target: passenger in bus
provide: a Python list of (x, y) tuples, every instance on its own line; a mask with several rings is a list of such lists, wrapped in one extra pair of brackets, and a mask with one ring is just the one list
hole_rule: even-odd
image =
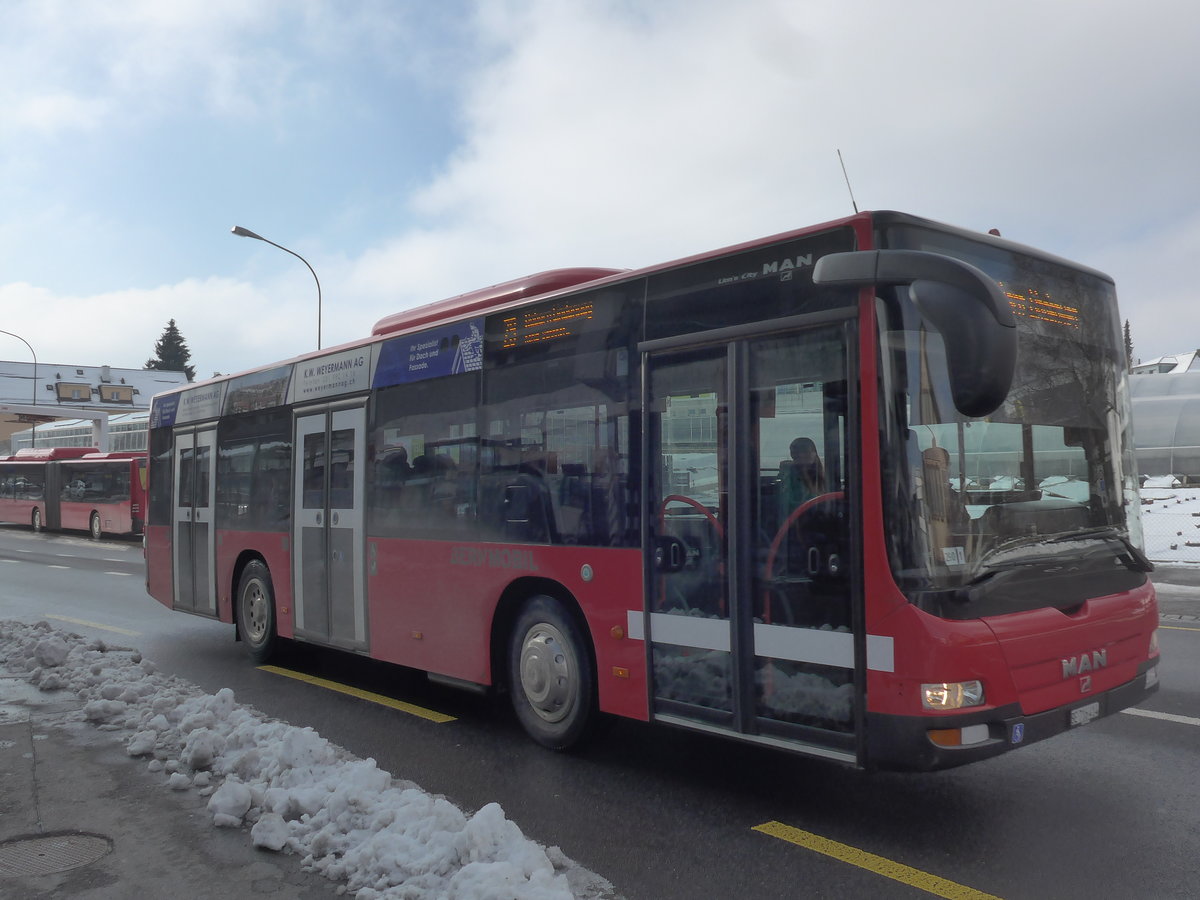
[(789, 446), (790, 459), (780, 462), (779, 489), (778, 494), (781, 524), (799, 506), (824, 492), (824, 470), (814, 442), (808, 437), (796, 437)]
[(382, 462), (390, 481), (399, 482), (406, 480), (413, 472), (413, 466), (409, 464), (407, 447), (400, 445), (392, 451), (388, 452)]
[(951, 458), (947, 449), (935, 445), (921, 452), (924, 496), (928, 537), (935, 561), (950, 565), (963, 565), (971, 531), (971, 521), (961, 496), (950, 483)]

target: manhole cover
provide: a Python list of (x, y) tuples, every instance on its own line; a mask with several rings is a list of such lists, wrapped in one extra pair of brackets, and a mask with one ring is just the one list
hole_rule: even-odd
[(0, 843), (0, 877), (37, 876), (65, 871), (93, 863), (111, 850), (111, 842), (106, 837), (90, 834), (71, 833), (15, 839)]

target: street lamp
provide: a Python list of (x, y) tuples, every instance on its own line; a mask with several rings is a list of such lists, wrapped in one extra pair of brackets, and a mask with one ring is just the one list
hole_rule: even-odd
[(265, 242), (294, 256), (302, 261), (312, 274), (316, 282), (318, 294), (317, 350), (321, 349), (321, 322), (322, 318), (321, 305), (321, 291), (319, 279), (310, 264), (299, 254), (285, 247), (259, 235), (241, 226), (234, 226), (231, 230), (234, 235), (251, 238)]
[[(30, 351), (33, 358), (34, 369), (33, 372), (33, 405), (37, 405), (38, 392), (37, 394), (38, 382), (37, 370), (38, 366), (36, 353), (28, 341), (19, 335), (8, 331), (0, 330), (0, 334), (4, 334), (16, 338), (26, 345)], [(31, 446), (36, 447), (36, 420), (31, 423)]]

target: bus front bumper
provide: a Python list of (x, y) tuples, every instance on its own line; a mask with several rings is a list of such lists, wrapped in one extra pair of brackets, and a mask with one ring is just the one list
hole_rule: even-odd
[[(948, 717), (910, 717), (868, 713), (867, 768), (904, 771), (931, 771), (954, 767), (992, 757), (1082, 726), (1140, 703), (1158, 690), (1158, 660), (1157, 656), (1140, 666), (1136, 678), (1102, 693), (1093, 694), (1078, 702), (1031, 715), (1023, 715), (1018, 704)], [(943, 742), (955, 731), (962, 733), (962, 742), (957, 744)]]

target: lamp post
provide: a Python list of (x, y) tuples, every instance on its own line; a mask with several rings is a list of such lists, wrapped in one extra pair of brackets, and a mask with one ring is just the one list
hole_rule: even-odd
[(322, 318), (321, 301), (321, 289), (319, 280), (311, 265), (298, 253), (259, 235), (241, 226), (234, 225), (231, 230), (234, 235), (251, 238), (265, 242), (294, 256), (302, 261), (312, 274), (316, 282), (318, 297), (317, 349), (321, 349), (321, 322)]
[[(37, 406), (37, 393), (38, 383), (37, 370), (38, 366), (36, 353), (28, 341), (19, 335), (5, 330), (0, 330), (0, 334), (4, 334), (15, 338), (24, 343), (31, 353), (34, 367), (33, 374), (33, 400), (32, 405)], [(31, 447), (36, 447), (36, 420), (31, 423)]]

